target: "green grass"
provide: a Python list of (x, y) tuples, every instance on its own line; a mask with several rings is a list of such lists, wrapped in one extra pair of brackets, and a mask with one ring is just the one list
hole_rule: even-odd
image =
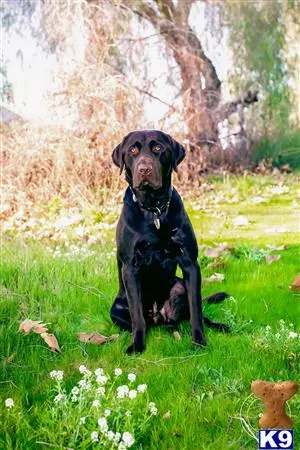
[[(99, 332), (106, 335), (119, 332), (110, 322), (109, 309), (117, 290), (117, 272), (114, 258), (105, 254), (113, 248), (111, 232), (107, 232), (107, 241), (96, 247), (97, 254), (83, 259), (53, 258), (43, 243), (17, 235), (4, 235), (2, 241), (0, 330), (1, 336), (1, 367), (0, 372), (1, 412), (0, 449), (24, 449), (49, 448), (35, 443), (41, 440), (43, 423), (47, 422), (47, 402), (52, 402), (53, 396), (49, 372), (54, 369), (63, 369), (68, 386), (74, 384), (78, 378), (78, 366), (83, 363), (91, 369), (102, 367), (108, 371), (118, 367), (136, 373), (141, 383), (147, 383), (150, 398), (157, 403), (159, 414), (154, 420), (142, 448), (157, 449), (199, 450), (252, 449), (257, 448), (256, 442), (243, 429), (240, 416), (246, 419), (254, 428), (258, 430), (258, 414), (263, 410), (258, 400), (251, 407), (250, 384), (257, 378), (274, 381), (299, 379), (299, 339), (274, 338), (280, 330), (280, 319), (293, 324), (293, 331), (300, 332), (300, 312), (299, 295), (288, 289), (299, 269), (298, 225), (294, 202), (297, 187), (295, 177), (287, 175), (284, 181), (290, 188), (289, 193), (270, 198), (266, 203), (253, 204), (252, 198), (266, 191), (272, 183), (271, 177), (258, 177), (214, 179), (215, 190), (213, 194), (202, 194), (192, 202), (186, 202), (200, 245), (226, 241), (235, 247), (235, 251), (224, 256), (227, 265), (225, 269), (209, 269), (206, 264), (212, 260), (200, 254), (203, 278), (209, 277), (215, 271), (225, 273), (225, 283), (204, 283), (203, 290), (204, 295), (223, 289), (233, 296), (221, 305), (205, 305), (205, 312), (210, 318), (231, 324), (232, 332), (228, 336), (207, 329), (208, 347), (204, 350), (192, 347), (189, 323), (180, 326), (181, 341), (177, 341), (167, 330), (160, 328), (150, 330), (147, 337), (147, 349), (142, 355), (125, 356), (125, 350), (130, 341), (130, 333), (121, 333), (117, 341), (100, 346), (80, 344), (77, 339), (77, 332)], [(50, 352), (39, 336), (32, 334), (25, 336), (18, 332), (19, 322), (27, 317), (49, 323), (49, 330), (56, 335), (62, 350), (61, 355)], [(267, 266), (264, 257), (268, 244), (289, 245), (286, 250), (272, 252), (281, 254), (281, 259)], [(300, 402), (295, 395), (289, 403), (294, 421), (299, 424), (300, 416)], [(249, 223), (246, 227), (233, 228), (232, 221), (239, 214), (247, 216)], [(15, 408), (8, 412), (4, 406), (4, 400), (11, 396), (15, 402)], [(266, 232), (270, 227), (288, 226), (288, 232)], [(264, 340), (264, 327), (271, 325), (271, 340)], [(300, 442), (300, 432), (295, 430), (296, 449)], [(215, 206), (215, 198), (222, 193), (226, 196)], [(166, 411), (171, 411), (171, 418), (161, 418)], [(236, 203), (230, 203), (230, 198), (235, 195), (239, 196)], [(55, 433), (52, 440), (48, 440), (48, 445), (56, 442)], [(220, 216), (212, 217), (212, 212), (218, 212)]]

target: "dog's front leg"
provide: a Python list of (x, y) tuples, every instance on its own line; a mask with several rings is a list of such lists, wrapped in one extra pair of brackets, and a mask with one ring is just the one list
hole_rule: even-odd
[(206, 346), (206, 340), (204, 332), (203, 319), (202, 307), (201, 290), (201, 276), (200, 269), (199, 265), (197, 261), (193, 261), (185, 256), (180, 262), (180, 264), (183, 274), (186, 289), (188, 298), (190, 314), (190, 320), (192, 332), (192, 339), (194, 343), (202, 346)]
[(143, 315), (143, 311), (141, 297), (141, 288), (139, 278), (134, 268), (128, 265), (123, 265), (122, 270), (122, 277), (125, 288), (127, 298), (131, 317), (132, 325), (133, 337), (132, 344), (128, 347), (126, 352), (129, 354), (135, 352), (140, 352), (144, 351), (145, 347), (145, 340), (146, 326), (145, 321)]

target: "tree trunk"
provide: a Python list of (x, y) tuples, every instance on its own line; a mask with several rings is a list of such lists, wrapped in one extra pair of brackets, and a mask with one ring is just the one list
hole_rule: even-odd
[(204, 53), (198, 38), (192, 30), (188, 29), (184, 34), (174, 29), (165, 36), (166, 41), (173, 50), (174, 57), (179, 67), (182, 80), (182, 87), (181, 91), (185, 109), (185, 117), (187, 122), (189, 133), (189, 137), (193, 144), (201, 147), (204, 145), (218, 145), (218, 135), (217, 124), (214, 119), (213, 113), (219, 105), (220, 97), (220, 89), (221, 85), (212, 62), (208, 59)]
[[(222, 148), (219, 136), (218, 125), (238, 109), (246, 107), (250, 104), (257, 101), (257, 92), (249, 92), (245, 95), (228, 103), (221, 103), (221, 84), (212, 61), (208, 58), (203, 49), (200, 41), (195, 32), (190, 28), (188, 21), (191, 8), (194, 0), (179, 0), (175, 3), (171, 0), (152, 0), (152, 4), (145, 1), (139, 3), (138, 9), (134, 9), (135, 2), (131, 4), (132, 11), (141, 17), (151, 22), (154, 27), (163, 37), (167, 46), (172, 52), (179, 68), (182, 80), (181, 93), (185, 109), (185, 119), (188, 126), (188, 136), (192, 148), (201, 148), (200, 158), (210, 150), (216, 149), (220, 152)], [(245, 131), (242, 125), (241, 132), (245, 141)]]
[(155, 0), (158, 10), (150, 6), (149, 3), (142, 2), (139, 11), (134, 11), (142, 17), (150, 21), (155, 28), (161, 33), (172, 52), (180, 70), (182, 81), (181, 93), (185, 109), (185, 117), (188, 127), (188, 136), (193, 146), (219, 145), (217, 125), (214, 119), (213, 113), (219, 105), (220, 99), (221, 84), (211, 60), (207, 57), (195, 32), (189, 27), (188, 20), (193, 0), (178, 1), (176, 8), (171, 0)]

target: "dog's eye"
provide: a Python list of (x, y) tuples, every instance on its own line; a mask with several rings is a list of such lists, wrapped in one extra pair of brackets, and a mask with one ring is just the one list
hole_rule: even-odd
[(137, 155), (139, 152), (140, 151), (138, 147), (134, 146), (129, 149), (130, 153), (134, 154), (132, 155)]
[(154, 147), (153, 145), (152, 151), (156, 153), (160, 152), (161, 148), (161, 146), (159, 145), (155, 145)]

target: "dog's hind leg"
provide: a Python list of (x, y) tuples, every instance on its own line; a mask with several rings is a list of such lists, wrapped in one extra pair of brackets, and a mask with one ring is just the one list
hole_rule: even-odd
[[(189, 320), (190, 316), (189, 307), (184, 282), (181, 278), (176, 277), (173, 287), (171, 288), (169, 300), (168, 298), (160, 311), (160, 314), (164, 319), (163, 323), (168, 326), (175, 327), (181, 322), (185, 320)], [(210, 328), (223, 332), (230, 332), (229, 328), (226, 324), (219, 322), (215, 322), (204, 316), (203, 319), (205, 325)], [(207, 301), (208, 304), (214, 303), (218, 303), (222, 301), (229, 296), (228, 294), (221, 292), (203, 299), (203, 301)]]

